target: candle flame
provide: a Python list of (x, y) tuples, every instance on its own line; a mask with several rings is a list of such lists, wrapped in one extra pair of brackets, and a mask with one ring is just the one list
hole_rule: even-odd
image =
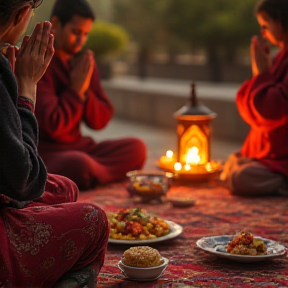
[(205, 167), (208, 172), (212, 172), (213, 168), (212, 170), (212, 166), (211, 163), (207, 163), (205, 166)]
[(189, 149), (186, 157), (186, 163), (189, 164), (195, 165), (199, 164), (201, 159), (200, 158), (199, 153), (199, 149), (197, 147), (193, 147)]
[(186, 171), (189, 171), (191, 168), (192, 167), (188, 164), (187, 163), (184, 167)]
[(175, 172), (176, 171), (180, 171), (182, 168), (182, 166), (180, 162), (176, 162), (174, 165)]
[(173, 157), (173, 151), (169, 150), (166, 152), (166, 157), (172, 159)]

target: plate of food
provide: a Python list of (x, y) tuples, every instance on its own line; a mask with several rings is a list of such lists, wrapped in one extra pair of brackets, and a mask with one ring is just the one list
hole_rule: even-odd
[(154, 215), (150, 215), (144, 210), (140, 208), (124, 208), (115, 213), (109, 211), (107, 214), (110, 226), (110, 234), (109, 238), (108, 243), (115, 244), (144, 244), (155, 243), (175, 238), (182, 233), (183, 229), (181, 226), (171, 221), (163, 219)]
[(241, 262), (255, 262), (264, 261), (280, 257), (286, 254), (287, 249), (284, 246), (273, 240), (270, 240), (259, 236), (255, 236), (249, 232), (242, 231), (234, 235), (225, 235), (205, 237), (200, 239), (195, 243), (198, 247), (205, 251), (213, 254), (219, 257), (234, 260)]

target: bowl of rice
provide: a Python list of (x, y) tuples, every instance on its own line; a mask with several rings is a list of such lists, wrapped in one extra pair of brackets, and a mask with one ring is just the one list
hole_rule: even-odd
[(137, 246), (130, 248), (124, 252), (122, 257), (118, 264), (119, 269), (121, 270), (124, 275), (131, 279), (134, 279), (140, 281), (154, 280), (160, 277), (168, 265), (169, 261), (167, 258), (161, 256), (159, 252), (155, 249), (148, 246)]

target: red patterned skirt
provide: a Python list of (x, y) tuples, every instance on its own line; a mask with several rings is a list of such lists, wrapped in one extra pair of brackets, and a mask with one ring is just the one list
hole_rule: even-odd
[(75, 272), (89, 266), (93, 268), (97, 276), (103, 264), (109, 233), (109, 226), (105, 212), (95, 205), (87, 203), (77, 203), (78, 189), (74, 182), (65, 177), (49, 174), (45, 191), (41, 198), (34, 201), (21, 210), (9, 207), (0, 208), (0, 287), (51, 287), (66, 273)]

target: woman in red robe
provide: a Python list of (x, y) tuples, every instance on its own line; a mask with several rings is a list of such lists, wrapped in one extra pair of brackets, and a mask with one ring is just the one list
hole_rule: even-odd
[(74, 287), (95, 287), (95, 277), (99, 272), (103, 264), (109, 232), (109, 226), (105, 212), (93, 204), (85, 203), (75, 203), (79, 192), (75, 183), (65, 177), (47, 174), (44, 164), (37, 152), (38, 136), (38, 127), (34, 112), (36, 97), (36, 85), (48, 66), (54, 52), (51, 30), (51, 22), (38, 23), (30, 38), (25, 36), (20, 51), (10, 44), (15, 44), (29, 21), (33, 10), (40, 4), (42, 0), (0, 0), (0, 21), (0, 133), (1, 137), (0, 146), (0, 287), (6, 288), (31, 287)]
[[(220, 178), (234, 194), (249, 196), (274, 195), (281, 194), (288, 195), (288, 81), (288, 0), (264, 0), (259, 2), (256, 8), (256, 14), (261, 30), (262, 38), (254, 36), (251, 42), (251, 58), (253, 77), (244, 83), (238, 92), (236, 99), (236, 103), (240, 114), (245, 122), (250, 125), (250, 131), (239, 153), (232, 154), (226, 163)], [(264, 39), (268, 40), (272, 44), (280, 48), (276, 56), (271, 60), (269, 47)]]

